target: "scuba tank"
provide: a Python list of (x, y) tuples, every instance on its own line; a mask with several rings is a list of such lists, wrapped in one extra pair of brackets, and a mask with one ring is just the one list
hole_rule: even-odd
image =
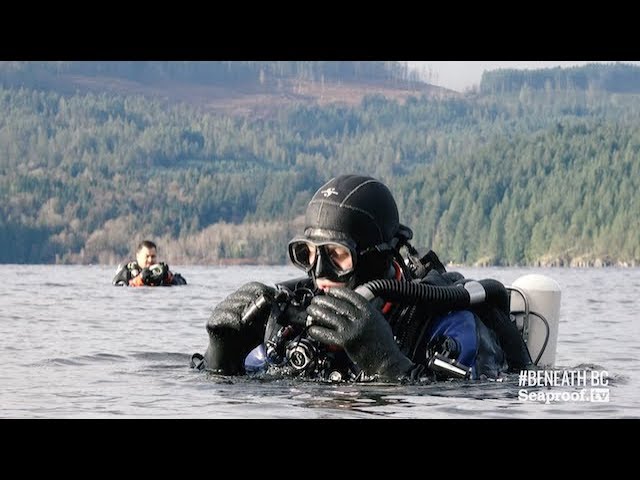
[(528, 274), (518, 278), (508, 289), (511, 295), (510, 309), (511, 313), (533, 359), (535, 365), (539, 367), (553, 367), (555, 362), (558, 331), (561, 294), (560, 286), (556, 281), (547, 276), (538, 274)]

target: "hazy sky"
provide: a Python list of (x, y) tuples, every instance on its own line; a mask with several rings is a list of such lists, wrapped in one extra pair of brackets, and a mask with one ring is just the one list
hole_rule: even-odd
[[(617, 63), (613, 60), (611, 61), (489, 61), (437, 61), (407, 62), (412, 66), (425, 73), (425, 80), (429, 83), (462, 92), (466, 89), (479, 84), (483, 71), (505, 68), (512, 69), (532, 69), (576, 66), (591, 63)], [(624, 61), (623, 63), (640, 65), (640, 61)]]

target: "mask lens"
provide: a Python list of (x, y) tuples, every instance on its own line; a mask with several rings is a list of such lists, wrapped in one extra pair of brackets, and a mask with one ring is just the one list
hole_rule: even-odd
[(337, 274), (343, 274), (349, 272), (353, 269), (353, 258), (350, 250), (341, 245), (335, 244), (326, 244), (324, 247), (328, 257), (335, 268)]
[(313, 269), (316, 271), (316, 275), (339, 280), (340, 278), (349, 274), (354, 270), (356, 253), (354, 249), (348, 245), (336, 242), (314, 242), (310, 240), (302, 239), (293, 241), (289, 245), (289, 251), (290, 257), (294, 265), (308, 272)]
[(317, 250), (316, 246), (308, 242), (300, 241), (292, 244), (290, 248), (291, 258), (295, 265), (307, 270), (315, 263), (316, 259)]

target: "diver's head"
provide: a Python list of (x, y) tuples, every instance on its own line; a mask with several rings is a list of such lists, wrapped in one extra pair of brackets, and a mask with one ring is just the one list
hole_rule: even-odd
[(399, 232), (410, 238), (410, 230), (400, 224), (396, 202), (388, 188), (382, 183), (370, 177), (355, 175), (343, 175), (331, 179), (316, 192), (307, 207), (304, 234), (293, 239), (289, 244), (289, 255), (294, 265), (306, 271), (314, 280), (318, 288), (324, 289), (336, 286), (345, 286), (353, 288), (369, 280), (388, 277)]
[(156, 263), (157, 263), (157, 247), (155, 243), (149, 240), (143, 240), (138, 246), (136, 252), (136, 260), (138, 265), (142, 268), (147, 268)]

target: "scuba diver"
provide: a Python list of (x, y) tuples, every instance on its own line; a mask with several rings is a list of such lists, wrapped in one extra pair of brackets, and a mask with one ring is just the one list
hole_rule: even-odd
[(169, 270), (169, 266), (164, 262), (157, 262), (157, 247), (155, 243), (149, 240), (144, 240), (138, 246), (136, 250), (136, 261), (131, 262), (119, 265), (111, 284), (118, 286), (160, 286), (183, 285), (187, 284), (186, 279), (179, 273), (174, 273)]
[(304, 233), (289, 241), (288, 252), (292, 263), (306, 273), (305, 277), (289, 280), (272, 287), (255, 281), (247, 283), (216, 306), (207, 322), (209, 344), (204, 354), (195, 353), (191, 359), (191, 367), (228, 375), (251, 373), (290, 374), (330, 381), (430, 381), (449, 378), (497, 378), (507, 372), (533, 367), (528, 350), (517, 328), (510, 318), (508, 292), (500, 282), (490, 279), (477, 281), (466, 279), (458, 272), (447, 272), (433, 250), (422, 257), (411, 244), (412, 230), (400, 223), (396, 202), (387, 186), (374, 178), (356, 175), (343, 175), (332, 179), (317, 190), (306, 208)]

